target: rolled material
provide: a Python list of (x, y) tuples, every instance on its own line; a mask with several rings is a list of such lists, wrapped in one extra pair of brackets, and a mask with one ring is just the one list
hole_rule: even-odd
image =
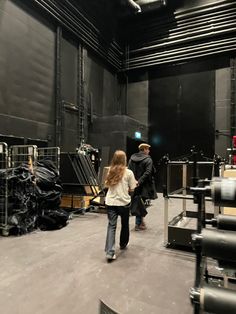
[(219, 206), (236, 207), (236, 179), (234, 178), (214, 178), (211, 182), (211, 193), (213, 201), (213, 203), (217, 206)]
[(222, 260), (230, 262), (236, 262), (236, 233), (232, 231), (219, 230), (203, 229), (201, 234), (196, 234), (192, 236), (193, 241), (195, 246), (201, 246), (202, 255), (213, 258), (218, 260)]
[(206, 312), (220, 314), (226, 313), (229, 314), (235, 314), (236, 312), (236, 292), (233, 290), (223, 288), (219, 288), (215, 287), (206, 286), (200, 289), (200, 303), (201, 309), (202, 309)]
[(228, 215), (218, 215), (216, 218), (217, 224), (217, 228), (220, 229), (227, 230), (236, 231), (236, 216)]

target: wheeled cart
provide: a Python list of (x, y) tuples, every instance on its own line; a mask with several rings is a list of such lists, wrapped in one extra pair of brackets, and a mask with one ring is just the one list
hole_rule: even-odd
[(0, 225), (3, 236), (8, 236), (10, 231), (13, 228), (17, 229), (19, 225), (23, 225), (26, 230), (29, 224), (27, 215), (28, 211), (32, 211), (35, 210), (34, 188), (33, 179), (33, 166), (37, 158), (37, 147), (33, 145), (20, 145), (8, 147), (6, 143), (0, 143), (0, 217)]
[(37, 151), (37, 161), (39, 162), (43, 160), (48, 160), (52, 161), (55, 166), (58, 170), (59, 173), (60, 165), (60, 148), (58, 147), (44, 147), (42, 148), (38, 148)]
[(236, 290), (236, 223), (236, 217), (231, 215), (218, 215), (212, 219), (205, 219), (205, 195), (209, 192), (215, 205), (235, 207), (236, 203), (236, 182), (235, 178), (219, 178), (215, 177), (210, 182), (206, 180), (204, 185), (199, 181), (199, 185), (191, 189), (194, 194), (196, 203), (198, 204), (198, 212), (197, 231), (192, 236), (193, 248), (196, 254), (195, 279), (195, 284), (190, 290), (190, 298), (194, 308), (194, 314), (211, 313), (220, 314), (224, 313), (231, 314), (236, 314), (236, 300), (235, 296)]
[[(164, 198), (164, 243), (166, 246), (177, 245), (192, 248), (192, 241), (191, 234), (197, 230), (197, 211), (187, 210), (187, 200), (193, 200), (194, 198), (190, 191), (190, 186), (194, 185), (195, 178), (199, 177), (211, 179), (214, 174), (214, 167), (219, 167), (219, 164), (216, 165), (213, 161), (168, 161), (166, 163), (166, 187), (163, 194)], [(180, 213), (169, 221), (169, 203), (170, 199), (178, 200), (182, 200), (182, 209), (180, 209)], [(219, 213), (219, 207), (216, 206), (212, 212), (206, 214), (206, 218), (210, 219), (211, 218)], [(211, 197), (206, 197), (206, 201), (211, 201)]]

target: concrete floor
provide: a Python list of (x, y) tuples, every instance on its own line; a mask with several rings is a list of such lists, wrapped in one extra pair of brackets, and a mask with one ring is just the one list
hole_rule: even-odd
[[(134, 226), (134, 217), (130, 219), (131, 234), (129, 248), (124, 251), (120, 251), (117, 246), (117, 260), (110, 263), (106, 262), (104, 248), (107, 224), (106, 214), (88, 213), (73, 218), (65, 228), (55, 231), (38, 231), (19, 237), (0, 237), (0, 249), (1, 253), (0, 264), (0, 295), (1, 313), (8, 314), (95, 314), (99, 313), (99, 299), (120, 314), (135, 314), (139, 313), (150, 314), (188, 314), (193, 312), (189, 299), (189, 289), (193, 286), (195, 269), (195, 255), (187, 252), (165, 248), (163, 244), (163, 219), (164, 203), (160, 194), (158, 199), (152, 202), (146, 219), (148, 230), (140, 232), (132, 230)], [(180, 211), (179, 201), (171, 200), (170, 205), (171, 216)]]

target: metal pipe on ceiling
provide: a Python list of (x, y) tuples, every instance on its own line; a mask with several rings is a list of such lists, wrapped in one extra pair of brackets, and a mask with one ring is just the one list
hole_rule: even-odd
[(236, 42), (234, 38), (227, 42), (223, 43), (221, 41), (214, 43), (210, 45), (205, 44), (200, 46), (199, 45), (186, 47), (182, 49), (182, 51), (178, 50), (170, 52), (164, 51), (155, 56), (152, 55), (144, 57), (136, 58), (136, 60), (129, 60), (128, 66), (127, 66), (126, 70), (130, 70), (157, 65), (168, 64), (182, 62), (186, 62), (190, 60), (213, 55), (219, 55), (225, 53), (234, 52), (236, 49)]
[[(67, 21), (71, 21), (70, 26), (74, 25), (75, 29), (80, 29), (80, 30), (84, 28), (86, 34), (87, 34), (86, 38), (90, 40), (90, 41), (94, 43), (94, 47), (95, 49), (95, 46), (97, 51), (99, 47), (98, 46), (101, 39), (99, 31), (98, 32), (97, 34), (88, 29), (87, 27), (83, 25), (78, 21), (74, 15), (71, 15), (71, 13), (65, 6), (63, 12), (63, 8), (59, 8), (58, 4), (57, 6), (54, 5), (55, 10), (56, 9), (59, 9), (59, 14), (60, 12), (62, 17), (63, 15), (66, 17)], [(100, 48), (103, 53), (107, 56), (107, 52), (103, 46), (100, 47)], [(112, 59), (112, 50), (111, 50), (109, 55)], [(51, 1), (52, 0), (48, 0), (50, 4), (51, 2), (52, 6), (53, 4)]]
[[(203, 56), (226, 53), (234, 51), (236, 43), (236, 27), (235, 23), (236, 11), (236, 2), (224, 3), (217, 5), (197, 8), (197, 12), (183, 12), (174, 14), (175, 19), (169, 22), (167, 16), (161, 17), (157, 23), (155, 19), (151, 21), (143, 20), (134, 31), (141, 35), (136, 40), (131, 31), (130, 36), (133, 40), (129, 44), (129, 55), (128, 68), (133, 69), (145, 67), (153, 65), (173, 63), (174, 62), (181, 62)], [(149, 30), (148, 34), (145, 30)], [(218, 11), (219, 7), (222, 10)], [(135, 28), (135, 24), (132, 26)], [(211, 42), (209, 46), (209, 40)]]
[(235, 4), (231, 3), (226, 6), (218, 6), (216, 11), (213, 7), (210, 13), (209, 10), (207, 10), (200, 12), (195, 12), (195, 16), (191, 17), (192, 16), (187, 16), (187, 14), (181, 14), (174, 12), (173, 11), (173, 16), (169, 14), (162, 15), (146, 20), (147, 19), (139, 20), (137, 23), (133, 22), (134, 23), (128, 25), (129, 29), (129, 33), (131, 33), (131, 35), (134, 30), (137, 34), (137, 31), (143, 31), (143, 30), (148, 28), (148, 32), (149, 31), (151, 30), (153, 26), (161, 27), (163, 25), (171, 29), (171, 25), (174, 26), (178, 25), (179, 26), (183, 24), (189, 24), (192, 22), (194, 22), (199, 19), (215, 17), (219, 15), (224, 15), (228, 13), (235, 12)]
[(134, 58), (131, 60), (129, 60), (129, 64), (131, 64), (139, 60), (144, 60), (155, 59), (156, 57), (161, 58), (167, 58), (167, 60), (169, 56), (177, 56), (184, 53), (188, 51), (199, 51), (203, 49), (204, 48), (208, 48), (212, 47), (219, 48), (220, 51), (221, 45), (225, 47), (227, 46), (231, 46), (236, 45), (236, 40), (233, 38), (231, 38), (223, 41), (212, 41), (210, 44), (208, 43), (197, 44), (189, 46), (171, 50), (171, 51), (164, 50), (157, 53), (139, 57)]
[[(161, 40), (163, 41), (158, 44), (157, 44), (143, 48), (137, 49), (130, 49), (130, 57), (135, 54), (143, 52), (147, 53), (147, 52), (155, 49), (156, 47), (156, 50), (165, 47), (175, 46), (175, 45), (183, 43), (187, 44), (189, 42), (195, 41), (199, 41), (202, 39), (210, 37), (216, 37), (216, 35), (224, 34), (225, 35), (228, 33), (236, 32), (236, 27), (230, 27), (232, 28), (217, 30), (219, 31), (214, 31), (214, 30), (209, 33), (205, 33), (203, 30), (194, 33), (196, 34), (188, 37), (188, 35), (191, 33), (187, 32), (181, 35), (182, 38), (177, 39), (173, 40), (175, 38), (181, 37), (179, 36), (173, 36), (172, 41), (171, 39), (165, 40)], [(231, 25), (235, 25), (235, 23)]]
[[(104, 41), (105, 42), (106, 40), (102, 33), (81, 13), (77, 8), (77, 7), (72, 4), (69, 0), (63, 0), (69, 5), (67, 6), (63, 5), (63, 2), (61, 2), (61, 6), (62, 4), (65, 9), (68, 7), (69, 7), (68, 13), (69, 12), (70, 14), (71, 12), (75, 19), (76, 17), (77, 19), (77, 23), (81, 25), (82, 26), (81, 20), (86, 20), (87, 25), (87, 30), (90, 34), (91, 32), (91, 27), (94, 32), (94, 34), (95, 34), (99, 35), (96, 37), (102, 38)], [(121, 53), (121, 49), (117, 42), (112, 42), (111, 44), (113, 48), (117, 50), (118, 53)]]
[[(145, 19), (137, 21), (133, 26), (129, 25), (131, 42), (130, 43), (129, 64), (133, 67), (139, 67), (150, 66), (150, 64), (158, 64), (158, 62), (179, 62), (177, 56), (172, 55), (173, 59), (168, 58), (172, 52), (176, 52), (174, 47), (177, 47), (177, 54), (181, 53), (181, 60), (191, 58), (194, 56), (188, 53), (183, 54), (181, 49), (192, 42), (196, 42), (201, 49), (198, 54), (204, 55), (204, 50), (207, 46), (200, 46), (202, 41), (208, 41), (214, 38), (222, 38), (218, 40), (223, 44), (223, 39), (236, 33), (235, 22), (236, 10), (235, 1), (227, 0), (219, 2), (189, 9), (189, 10), (173, 12), (173, 19), (168, 15), (160, 16), (160, 19)], [(44, 10), (66, 29), (73, 33), (75, 37), (79, 39), (110, 64), (116, 69), (121, 70), (124, 53), (118, 43), (114, 41), (109, 44), (99, 31), (73, 4), (71, 6), (68, 0), (63, 0), (55, 4), (55, 1), (47, 0), (34, 0), (34, 2)], [(222, 51), (232, 51), (232, 46), (226, 45), (220, 51), (212, 46), (206, 53), (212, 54), (217, 53), (222, 53)], [(165, 49), (166, 58), (159, 53), (163, 53), (163, 49)], [(139, 35), (135, 39), (134, 32)]]
[[(236, 10), (234, 9), (229, 9), (231, 10), (227, 10), (227, 13), (221, 12), (217, 12), (200, 16), (196, 19), (197, 18), (193, 18), (186, 20), (176, 20), (172, 21), (172, 22), (167, 19), (165, 21), (162, 17), (161, 21), (156, 22), (152, 24), (150, 23), (147, 25), (140, 25), (140, 29), (139, 29), (137, 24), (137, 28), (135, 28), (135, 32), (139, 31), (143, 31), (143, 32), (147, 31), (151, 33), (151, 34), (156, 31), (159, 31), (159, 33), (168, 29), (168, 32), (173, 33), (178, 31), (179, 30), (188, 28), (192, 28), (196, 26), (202, 25), (204, 23), (208, 25), (214, 23), (219, 23), (219, 21), (224, 20), (230, 20), (235, 21), (236, 14)], [(179, 27), (177, 28), (179, 29), (175, 29), (175, 26)], [(131, 32), (132, 34), (132, 30), (131, 28)]]
[[(180, 30), (184, 30), (188, 29), (188, 25), (189, 21), (185, 19), (185, 28), (182, 28), (179, 24), (178, 18), (176, 20), (170, 23), (164, 23), (164, 25), (160, 23), (150, 24), (148, 22), (146, 28), (142, 28), (142, 25), (140, 25), (140, 29), (135, 29), (135, 33), (142, 34), (142, 33), (147, 34), (147, 37), (145, 36), (145, 40), (147, 43), (147, 38), (155, 37), (158, 41), (159, 36), (163, 38), (163, 33), (165, 32), (168, 34), (182, 34)], [(234, 12), (230, 12), (231, 16), (230, 21), (229, 18), (228, 12), (215, 12), (214, 15), (211, 15), (211, 21), (207, 20), (208, 16), (205, 19), (205, 16), (200, 16), (194, 19), (189, 25), (192, 31), (199, 28), (199, 26), (205, 22), (206, 29), (211, 28), (220, 23), (221, 20), (225, 21), (225, 27), (229, 23), (236, 23), (234, 22), (236, 11), (234, 7)], [(131, 29), (130, 36), (133, 40), (130, 44), (131, 48), (133, 44), (134, 47), (136, 43), (135, 39), (135, 35), (134, 37)], [(168, 36), (165, 40), (170, 40), (172, 36)], [(137, 42), (142, 42), (138, 36)], [(219, 20), (219, 14), (223, 17)], [(215, 18), (215, 24), (212, 20), (212, 18)], [(145, 29), (148, 30), (148, 32), (145, 32)], [(147, 48), (143, 47), (144, 51)], [(151, 47), (153, 48), (156, 46), (154, 45)], [(141, 39), (143, 38), (141, 35)], [(149, 44), (148, 50), (150, 46)], [(163, 25), (163, 27), (160, 26)]]
[(224, 0), (220, 2), (217, 1), (213, 3), (209, 3), (205, 5), (197, 6), (188, 9), (180, 10), (179, 10), (174, 13), (180, 17), (178, 18), (182, 18), (184, 19), (188, 16), (193, 16), (197, 13), (204, 13), (204, 15), (207, 11), (211, 11), (216, 10), (218, 11), (234, 5), (234, 0)]

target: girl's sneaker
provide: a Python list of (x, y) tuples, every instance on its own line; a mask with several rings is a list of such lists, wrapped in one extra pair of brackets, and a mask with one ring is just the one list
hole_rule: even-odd
[(106, 254), (106, 257), (107, 261), (111, 261), (116, 259), (116, 255), (115, 254), (111, 255), (112, 254)]

